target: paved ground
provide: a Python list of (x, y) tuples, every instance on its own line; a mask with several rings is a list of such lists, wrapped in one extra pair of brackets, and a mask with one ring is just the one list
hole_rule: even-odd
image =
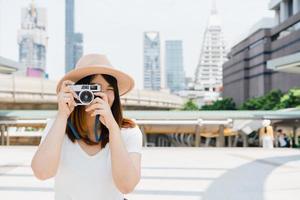
[[(142, 179), (132, 194), (126, 195), (129, 200), (222, 200), (300, 200), (300, 150), (284, 149), (277, 149), (269, 150), (249, 148), (147, 148), (143, 150), (142, 169)], [(34, 147), (0, 147), (0, 200), (27, 200), (38, 199), (48, 200), (53, 199), (53, 179), (46, 181), (38, 181), (32, 174), (30, 166), (30, 161), (35, 149)]]

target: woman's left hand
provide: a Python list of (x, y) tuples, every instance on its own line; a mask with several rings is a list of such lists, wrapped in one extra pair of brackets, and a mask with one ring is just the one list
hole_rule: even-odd
[(112, 127), (117, 125), (117, 123), (115, 120), (111, 110), (110, 106), (108, 102), (108, 98), (106, 94), (102, 92), (98, 92), (94, 93), (95, 96), (99, 96), (99, 97), (94, 98), (93, 102), (84, 110), (87, 112), (93, 111), (91, 112), (91, 116), (96, 116), (98, 113), (100, 116), (99, 120), (109, 129)]

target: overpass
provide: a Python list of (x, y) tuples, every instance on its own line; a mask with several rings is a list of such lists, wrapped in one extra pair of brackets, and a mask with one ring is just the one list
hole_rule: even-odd
[[(56, 110), (57, 108), (57, 97), (55, 92), (57, 81), (40, 78), (28, 77), (11, 74), (0, 74), (0, 78), (1, 82), (0, 87), (0, 109), (30, 109), (39, 110), (37, 109)], [(121, 101), (124, 106), (126, 110), (133, 110), (137, 109), (141, 110), (163, 110), (178, 109), (182, 107), (184, 101), (181, 97), (164, 92), (156, 91), (138, 90), (134, 90), (129, 93), (121, 97)]]

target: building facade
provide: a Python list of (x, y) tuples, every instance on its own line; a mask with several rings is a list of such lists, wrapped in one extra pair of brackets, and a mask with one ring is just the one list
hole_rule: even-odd
[(272, 0), (269, 5), (271, 9), (275, 11), (276, 15), (275, 20), (276, 22), (274, 27), (270, 28), (261, 28), (256, 31), (234, 46), (228, 55), (229, 60), (223, 66), (223, 82), (224, 86), (223, 97), (232, 97), (237, 104), (241, 104), (250, 98), (261, 96), (274, 89), (279, 89), (286, 93), (289, 89), (300, 86), (300, 74), (290, 73), (288, 69), (292, 70), (296, 67), (298, 62), (298, 69), (300, 65), (300, 55), (296, 53), (300, 52), (300, 30), (299, 26), (300, 22), (300, 13), (299, 0)]
[(197, 90), (211, 92), (215, 92), (219, 91), (223, 84), (222, 81), (223, 76), (222, 75), (222, 66), (226, 59), (226, 48), (221, 25), (221, 21), (216, 8), (216, 4), (214, 2), (211, 12), (209, 20), (208, 25), (204, 33), (199, 61), (196, 69), (195, 76), (195, 89)]
[(65, 73), (69, 72), (70, 70), (74, 69), (77, 61), (83, 54), (83, 35), (80, 33), (75, 33), (74, 26), (74, 20), (75, 4), (74, 0), (65, 0)]
[(46, 12), (45, 8), (37, 8), (32, 2), (28, 8), (23, 8), (21, 16), (21, 28), (18, 32), (19, 56), (19, 62), (24, 65), (24, 69), (20, 69), (18, 73), (23, 73), (24, 75), (36, 77), (45, 77), (46, 58), (47, 40), (48, 42), (47, 29), (47, 19)]
[(183, 64), (183, 54), (182, 41), (180, 40), (167, 40), (165, 43), (165, 61), (166, 73), (165, 71), (166, 76), (166, 80), (167, 86), (170, 90), (172, 92), (183, 90), (185, 89), (185, 74)]
[(143, 71), (144, 79), (144, 89), (152, 90), (156, 90), (156, 91), (161, 89), (161, 71), (160, 50), (160, 37), (158, 32), (145, 32), (144, 35), (144, 73)]
[(0, 74), (14, 74), (25, 75), (22, 73), (18, 73), (20, 69), (23, 69), (24, 68), (23, 64), (20, 63), (0, 56)]

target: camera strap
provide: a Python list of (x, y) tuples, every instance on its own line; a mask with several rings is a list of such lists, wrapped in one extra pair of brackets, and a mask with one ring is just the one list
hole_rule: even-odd
[[(99, 136), (98, 137), (97, 130), (99, 123), (99, 119), (100, 115), (96, 115), (95, 122), (94, 131), (96, 142), (98, 142), (102, 140), (103, 138), (103, 134), (99, 134), (101, 135)], [(79, 134), (72, 124), (71, 121), (70, 117), (69, 119), (68, 117), (67, 124), (69, 128), (70, 128), (72, 133), (77, 140), (81, 139), (80, 135)]]

